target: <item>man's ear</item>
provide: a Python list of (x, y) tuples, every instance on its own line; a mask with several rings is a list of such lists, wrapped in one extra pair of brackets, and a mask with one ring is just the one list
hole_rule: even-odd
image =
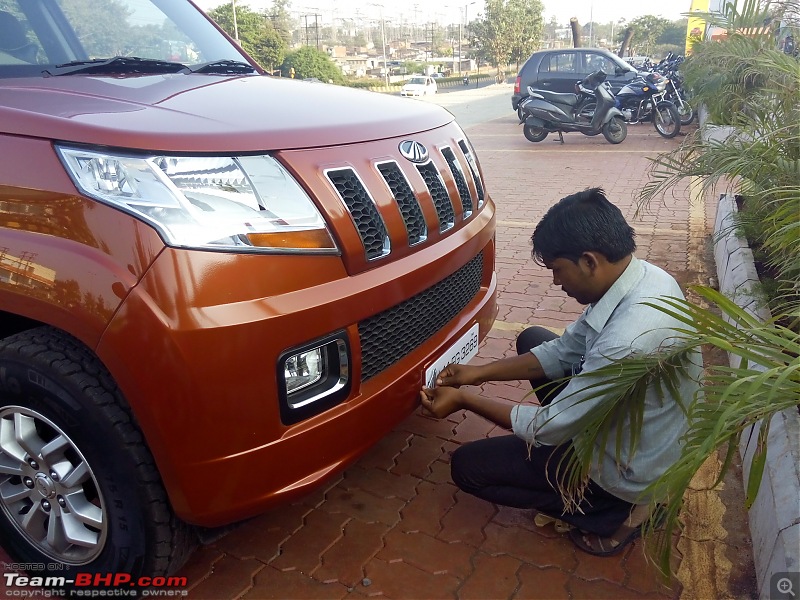
[(601, 263), (599, 254), (591, 251), (587, 251), (582, 254), (579, 259), (592, 274), (597, 270)]

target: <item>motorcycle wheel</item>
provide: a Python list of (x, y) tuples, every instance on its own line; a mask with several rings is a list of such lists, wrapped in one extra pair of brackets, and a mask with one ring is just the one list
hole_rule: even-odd
[(652, 121), (656, 130), (662, 137), (668, 138), (673, 138), (679, 133), (681, 125), (680, 117), (674, 104), (667, 102), (662, 102), (655, 107), (652, 113)]
[(684, 126), (691, 124), (695, 117), (695, 112), (688, 102), (683, 101), (676, 105), (680, 120), (681, 125)]
[(621, 117), (614, 117), (604, 125), (602, 131), (603, 135), (608, 142), (612, 144), (618, 144), (625, 140), (627, 133), (627, 125)]
[(523, 130), (523, 132), (526, 138), (527, 139), (532, 142), (539, 142), (544, 140), (548, 136), (548, 131), (540, 128), (530, 126), (525, 123)]
[(44, 326), (13, 335), (0, 342), (0, 370), (4, 374), (0, 387), (0, 429), (3, 433), (0, 448), (0, 537), (6, 550), (17, 561), (31, 565), (29, 572), (37, 575), (51, 563), (61, 563), (59, 574), (69, 578), (78, 572), (93, 573), (127, 572), (134, 578), (172, 573), (184, 562), (192, 548), (191, 530), (173, 516), (151, 454), (120, 392), (97, 358), (76, 340)]
[(523, 122), (525, 117), (524, 116), (523, 111), (521, 107), (518, 107), (517, 110), (518, 120), (519, 118), (520, 123)]

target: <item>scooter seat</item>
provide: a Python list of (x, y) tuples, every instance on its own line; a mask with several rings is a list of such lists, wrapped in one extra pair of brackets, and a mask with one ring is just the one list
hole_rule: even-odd
[(578, 103), (578, 97), (576, 94), (568, 93), (559, 93), (546, 90), (535, 89), (531, 92), (533, 93), (541, 95), (545, 100), (563, 105), (574, 106)]

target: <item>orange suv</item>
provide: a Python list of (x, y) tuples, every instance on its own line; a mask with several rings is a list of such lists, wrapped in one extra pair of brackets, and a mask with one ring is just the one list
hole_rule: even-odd
[(82, 573), (124, 572), (134, 577), (173, 573), (189, 554), (200, 530), (239, 521), (301, 496), (349, 465), (416, 408), (418, 388), (447, 362), (470, 360), (496, 316), (495, 215), (473, 147), (450, 113), (438, 107), (369, 92), (269, 76), (188, 0), (0, 0), (0, 447), (0, 543), (26, 569), (70, 578)]

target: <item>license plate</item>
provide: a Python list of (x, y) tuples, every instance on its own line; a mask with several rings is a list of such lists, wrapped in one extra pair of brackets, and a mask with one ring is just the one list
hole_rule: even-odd
[(463, 335), (429, 367), (425, 370), (425, 385), (429, 388), (433, 388), (438, 374), (449, 364), (457, 363), (460, 364), (465, 364), (471, 360), (478, 352), (479, 340), (479, 325), (476, 323)]

